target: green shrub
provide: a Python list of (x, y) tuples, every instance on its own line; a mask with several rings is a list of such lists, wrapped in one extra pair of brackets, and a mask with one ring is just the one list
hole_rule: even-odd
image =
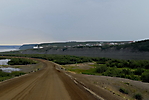
[(7, 63), (10, 65), (23, 65), (32, 64), (36, 64), (36, 61), (30, 59), (24, 58), (11, 58), (11, 60)]
[(17, 76), (24, 75), (26, 73), (18, 71), (14, 71), (10, 74), (13, 76)]
[(6, 80), (6, 79), (10, 79), (12, 77), (0, 77), (0, 82)]
[(143, 75), (141, 74), (145, 71), (143, 70), (145, 69), (139, 68), (133, 72), (135, 73), (133, 74), (138, 75)]
[(102, 73), (106, 71), (107, 71), (108, 67), (107, 69), (107, 66), (102, 66), (104, 65), (101, 66), (96, 68), (96, 72), (98, 73)]
[(119, 91), (125, 94), (128, 94), (128, 91), (126, 89), (122, 88), (120, 88)]
[(133, 72), (129, 69), (123, 69), (122, 72), (123, 73), (126, 75), (131, 75), (132, 73)]
[(104, 64), (111, 59), (107, 58), (98, 58), (96, 59), (92, 59), (98, 63), (96, 64)]
[(25, 74), (24, 72), (16, 71), (9, 73), (0, 71), (0, 81), (5, 81), (3, 80), (9, 79), (13, 77), (18, 76)]
[(142, 100), (143, 99), (142, 95), (138, 93), (139, 94), (135, 94), (134, 97), (136, 100)]
[(142, 81), (145, 82), (149, 82), (149, 71), (145, 72), (141, 75), (141, 77)]
[(120, 77), (121, 73), (122, 72), (118, 69), (114, 67), (112, 68), (108, 68), (108, 70), (102, 74), (106, 76), (116, 77)]

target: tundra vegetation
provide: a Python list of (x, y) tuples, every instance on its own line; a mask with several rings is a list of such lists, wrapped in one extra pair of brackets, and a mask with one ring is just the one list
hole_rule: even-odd
[(149, 82), (149, 61), (147, 60), (122, 60), (112, 59), (100, 58), (97, 62), (96, 68), (96, 72), (101, 74), (102, 75), (116, 77), (126, 78), (130, 79), (135, 80), (146, 82)]
[[(76, 71), (83, 74), (100, 75), (115, 77), (127, 78), (129, 79), (146, 82), (149, 82), (149, 61), (147, 60), (127, 60), (113, 59), (109, 58), (87, 57), (81, 57), (66, 55), (59, 55), (41, 54), (7, 54), (7, 56), (27, 57), (29, 57), (43, 59), (55, 62), (56, 63), (63, 65), (68, 64), (74, 64), (88, 62), (97, 62), (94, 64), (94, 68), (86, 69), (88, 70), (73, 69), (69, 68), (69, 70), (74, 71)], [(27, 62), (31, 63), (29, 62), (31, 61), (27, 61)], [(18, 62), (17, 59), (16, 61)], [(33, 63), (35, 62), (30, 62)]]
[[(128, 60), (114, 59), (108, 58), (90, 57), (82, 57), (66, 55), (59, 55), (41, 54), (5, 54), (5, 56), (9, 56), (24, 57), (36, 58), (43, 59), (55, 62), (56, 63), (63, 65), (63, 68), (64, 66), (66, 70), (71, 71), (78, 73), (92, 75), (98, 75), (105, 76), (118, 77), (125, 78), (133, 80), (141, 81), (145, 82), (149, 82), (149, 61), (147, 60)], [(77, 65), (81, 63), (85, 63), (86, 62), (93, 62), (92, 67), (85, 69), (80, 69)], [(129, 90), (124, 88), (125, 87), (120, 87), (118, 91), (126, 95), (131, 95), (131, 94)], [(143, 98), (142, 94), (134, 94), (133, 98), (137, 100), (142, 100)], [(69, 65), (71, 64), (75, 65), (73, 66)], [(128, 83), (124, 83), (128, 85), (130, 84)]]
[(25, 58), (11, 58), (11, 60), (7, 63), (10, 65), (23, 65), (32, 64), (36, 64), (37, 62), (33, 60)]
[(24, 75), (25, 73), (20, 71), (16, 71), (9, 73), (1, 71), (0, 72), (0, 81), (3, 81), (17, 76)]
[(134, 98), (137, 100), (142, 100), (143, 98), (141, 94), (138, 93), (134, 95)]
[(128, 90), (124, 89), (125, 88), (120, 88), (119, 91), (125, 94), (128, 94), (129, 93)]

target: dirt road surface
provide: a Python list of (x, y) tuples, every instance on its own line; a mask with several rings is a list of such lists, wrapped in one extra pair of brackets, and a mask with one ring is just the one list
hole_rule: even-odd
[(36, 72), (32, 73), (19, 77), (5, 81), (0, 83), (0, 100), (98, 100), (100, 99), (93, 95), (82, 87), (76, 84), (76, 82), (69, 77), (64, 73), (55, 69), (56, 65), (48, 61), (43, 60), (39, 60), (43, 62), (43, 63), (44, 68)]

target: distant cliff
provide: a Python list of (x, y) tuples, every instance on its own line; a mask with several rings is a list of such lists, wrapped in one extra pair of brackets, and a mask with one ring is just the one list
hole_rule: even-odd
[(39, 45), (37, 44), (27, 44), (23, 45), (19, 48), (20, 50), (33, 49), (33, 47)]
[(66, 47), (102, 47), (100, 46), (106, 47), (104, 46), (108, 47), (107, 46), (115, 45), (128, 44), (132, 42), (130, 41), (93, 41), (79, 42), (72, 41), (70, 42), (62, 42), (48, 43), (34, 44), (26, 44), (21, 46), (20, 49), (22, 50), (29, 49), (33, 49), (33, 47), (38, 48), (42, 48), (53, 47), (57, 47), (61, 48)]
[(113, 48), (113, 49), (100, 50), (102, 49), (100, 48), (46, 48), (48, 49), (43, 48), (45, 49), (41, 49), (25, 50), (21, 51), (20, 53), (25, 54), (53, 54), (68, 55), (80, 56), (95, 57), (106, 57), (110, 58), (123, 59), (148, 59), (149, 61), (149, 52), (146, 52), (134, 51), (130, 49), (124, 49), (118, 50)]
[[(20, 51), (20, 53), (25, 54), (52, 54), (69, 55), (81, 56), (96, 57), (106, 57), (110, 58), (125, 59), (148, 59), (149, 61), (149, 40), (144, 40), (142, 41), (135, 42), (131, 43), (128, 43), (124, 45), (112, 45), (94, 46), (79, 46), (71, 47), (73, 46), (67, 47), (69, 46), (63, 46), (65, 45), (60, 43), (56, 44), (52, 44), (52, 46), (51, 48), (51, 44), (38, 45), (39, 46), (43, 46), (43, 48), (39, 49), (40, 48), (33, 49), (34, 46), (38, 46), (36, 45), (38, 44), (24, 45), (23, 45), (20, 49), (24, 51)], [(27, 50), (24, 49), (29, 49)], [(105, 44), (107, 44), (106, 42)]]

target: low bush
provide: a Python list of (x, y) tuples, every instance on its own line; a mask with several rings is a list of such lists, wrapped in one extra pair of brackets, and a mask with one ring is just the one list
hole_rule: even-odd
[(123, 69), (122, 72), (123, 73), (126, 75), (130, 75), (133, 74), (131, 70), (129, 69)]
[(128, 94), (128, 91), (126, 89), (122, 88), (119, 89), (119, 90), (121, 93)]
[(30, 59), (24, 58), (11, 58), (11, 60), (7, 63), (10, 65), (23, 65), (32, 64), (36, 64), (36, 61)]
[(116, 67), (110, 68), (108, 67), (107, 71), (103, 73), (102, 74), (102, 75), (114, 77), (120, 77), (121, 73), (120, 75), (121, 71), (119, 69), (115, 68)]
[(142, 95), (138, 93), (139, 94), (135, 94), (134, 97), (136, 100), (143, 100), (143, 96)]
[(144, 72), (141, 76), (142, 81), (145, 82), (149, 82), (149, 71), (145, 71), (147, 72)]
[(145, 69), (139, 68), (133, 72), (135, 73), (133, 74), (138, 75), (143, 75), (141, 74), (145, 71), (143, 70)]
[(11, 73), (11, 76), (17, 76), (24, 75), (26, 73), (18, 71), (15, 71)]
[(95, 60), (97, 64), (106, 64), (107, 61), (112, 60), (108, 58), (98, 58), (94, 59), (93, 57), (94, 62)]
[(107, 69), (107, 66), (102, 66), (104, 65), (97, 67), (96, 70), (97, 73), (102, 73), (106, 71), (107, 71), (108, 67)]
[(4, 80), (12, 78), (16, 76), (19, 76), (25, 74), (24, 72), (16, 71), (9, 73), (0, 71), (0, 81), (4, 81)]

